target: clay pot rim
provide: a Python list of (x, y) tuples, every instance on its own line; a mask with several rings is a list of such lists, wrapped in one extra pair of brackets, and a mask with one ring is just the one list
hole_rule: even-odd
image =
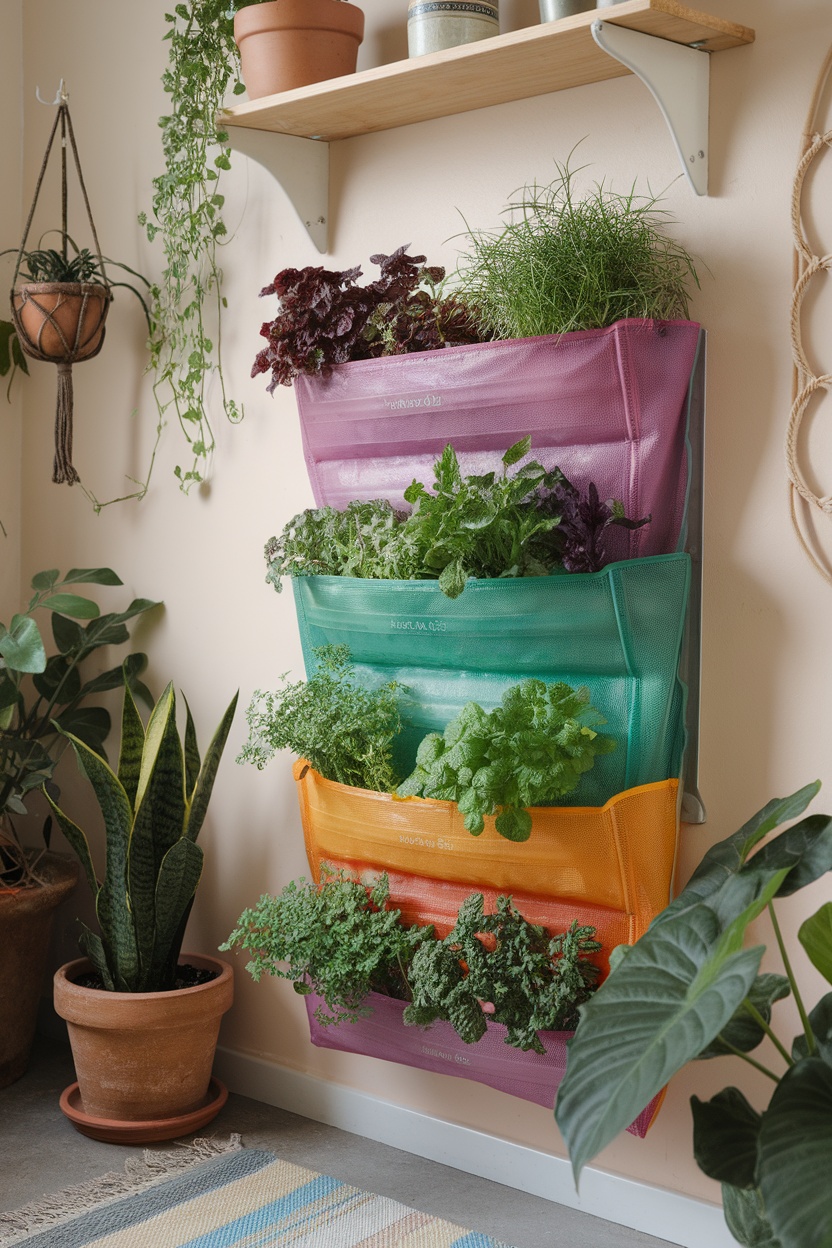
[(95, 282), (78, 283), (64, 282), (27, 282), (18, 284), (15, 288), (14, 294), (30, 293), (51, 294), (64, 294), (68, 296), (81, 296), (89, 294), (98, 297), (102, 294), (110, 301), (113, 297), (111, 288), (107, 283)]
[[(265, 2), (250, 4), (236, 12), (234, 18), (234, 36), (237, 43), (251, 36), (271, 31), (305, 29), (317, 31), (331, 31), (352, 36), (362, 43), (364, 34), (365, 18), (363, 10), (348, 0), (329, 0), (332, 6), (332, 18), (317, 21), (309, 15), (304, 2), (303, 19), (293, 18), (281, 19), (281, 11), (289, 7), (287, 0), (265, 0)], [(342, 19), (334, 17), (339, 11)]]
[(233, 978), (233, 968), (231, 964), (211, 955), (182, 952), (176, 964), (190, 963), (200, 969), (215, 969), (220, 972), (214, 980), (186, 988), (141, 993), (114, 991), (93, 988), (77, 984), (71, 976), (94, 970), (91, 960), (85, 957), (76, 959), (62, 965), (55, 973), (56, 987), (59, 980), (61, 991), (74, 997), (91, 995), (96, 999), (141, 1003), (191, 996), (212, 989), (224, 988)]
[[(48, 873), (48, 878), (43, 881), (33, 881), (24, 885), (6, 886), (0, 885), (0, 905), (11, 906), (16, 902), (22, 903), (52, 896), (59, 895), (55, 905), (59, 904), (73, 889), (77, 884), (80, 872), (80, 867), (77, 859), (70, 855), (48, 851), (39, 856), (39, 860)], [(39, 854), (38, 850), (33, 850), (32, 854)]]

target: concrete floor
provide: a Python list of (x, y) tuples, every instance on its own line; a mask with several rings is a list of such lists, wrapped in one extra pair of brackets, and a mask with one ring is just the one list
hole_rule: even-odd
[[(269, 1149), (284, 1158), (502, 1240), (518, 1248), (666, 1248), (671, 1248), (663, 1241), (480, 1178), (279, 1110), (248, 1098), (232, 1095), (218, 1118), (203, 1133), (221, 1138), (240, 1131), (245, 1146)], [(0, 1093), (0, 1210), (12, 1210), (36, 1198), (122, 1168), (126, 1157), (143, 1150), (98, 1142), (79, 1135), (58, 1109), (58, 1094), (75, 1078), (69, 1049), (53, 1042), (39, 1041), (29, 1071), (22, 1079)]]

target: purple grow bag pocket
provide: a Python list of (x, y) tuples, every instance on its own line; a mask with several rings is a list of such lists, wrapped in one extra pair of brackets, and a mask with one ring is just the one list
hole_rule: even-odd
[[(311, 1041), (315, 1046), (373, 1057), (441, 1074), (448, 1074), (478, 1082), (551, 1110), (566, 1068), (567, 1044), (573, 1032), (541, 1032), (541, 1037), (547, 1050), (545, 1055), (522, 1051), (505, 1044), (506, 1028), (499, 1024), (490, 1024), (484, 1037), (476, 1044), (466, 1044), (448, 1023), (439, 1020), (426, 1028), (405, 1025), (402, 1020), (406, 1002), (373, 993), (367, 998), (373, 1014), (354, 1023), (341, 1023), (323, 1026), (314, 1015), (322, 1000), (314, 994), (305, 997)], [(627, 1130), (643, 1139), (657, 1112), (664, 1096), (660, 1092)]]
[(435, 459), (448, 441), (454, 445), (464, 474), (498, 470), (502, 453), (519, 438), (532, 434), (532, 456), (549, 468), (558, 465), (575, 485), (585, 488), (593, 480), (602, 499), (619, 498), (631, 518), (652, 514), (651, 524), (633, 532), (615, 528), (607, 534), (609, 560), (676, 552), (683, 543), (688, 480), (687, 426), (690, 382), (701, 329), (693, 322), (626, 319), (604, 329), (573, 332), (555, 336), (493, 342), (336, 365), (327, 377), (298, 377), (295, 382), (305, 457), (316, 504), (341, 508), (354, 499), (386, 498), (399, 505), (414, 476), (430, 487)]

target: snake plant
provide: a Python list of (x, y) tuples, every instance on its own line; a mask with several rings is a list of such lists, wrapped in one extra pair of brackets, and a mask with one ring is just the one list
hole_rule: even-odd
[(167, 991), (175, 986), (177, 964), (186, 924), (203, 867), (203, 850), (196, 844), (236, 705), (236, 695), (223, 716), (202, 763), (189, 707), (183, 746), (176, 723), (176, 703), (172, 684), (167, 685), (144, 728), (130, 689), (125, 684), (121, 747), (116, 772), (78, 737), (66, 731), (81, 770), (92, 785), (103, 816), (106, 833), (106, 870), (102, 881), (97, 878), (86, 834), (46, 795), (62, 830), (80, 859), (94, 895), (100, 936), (84, 927), (80, 943), (108, 990), (135, 992)]

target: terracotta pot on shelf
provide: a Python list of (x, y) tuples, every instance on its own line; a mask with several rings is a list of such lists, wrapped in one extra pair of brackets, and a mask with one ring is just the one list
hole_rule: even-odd
[(74, 859), (67, 859), (55, 854), (48, 854), (38, 863), (38, 873), (44, 881), (35, 885), (0, 891), (0, 1088), (6, 1087), (25, 1073), (36, 1028), (37, 1012), (46, 965), (55, 909), (74, 889), (78, 876), (78, 866)]
[(80, 959), (62, 966), (53, 979), (55, 1011), (66, 1020), (78, 1082), (64, 1091), (60, 1107), (82, 1133), (107, 1141), (136, 1143), (175, 1138), (209, 1122), (221, 1108), (227, 1093), (211, 1075), (221, 1019), (233, 1001), (233, 970), (228, 964), (210, 957), (182, 954), (179, 962), (218, 973), (213, 980), (193, 987), (164, 992), (137, 993), (113, 992), (83, 986), (76, 981), (92, 968), (88, 960)]
[(243, 78), (249, 97), (256, 99), (355, 72), (358, 50), (364, 34), (364, 12), (346, 0), (269, 0), (265, 3), (248, 5), (237, 12), (234, 19), (234, 35), (240, 52)]
[(98, 283), (54, 283), (24, 283), (13, 292), (12, 301), (13, 315), (23, 350), (34, 358), (58, 363), (84, 360), (96, 355), (103, 344), (106, 318), (112, 296), (109, 287)]

